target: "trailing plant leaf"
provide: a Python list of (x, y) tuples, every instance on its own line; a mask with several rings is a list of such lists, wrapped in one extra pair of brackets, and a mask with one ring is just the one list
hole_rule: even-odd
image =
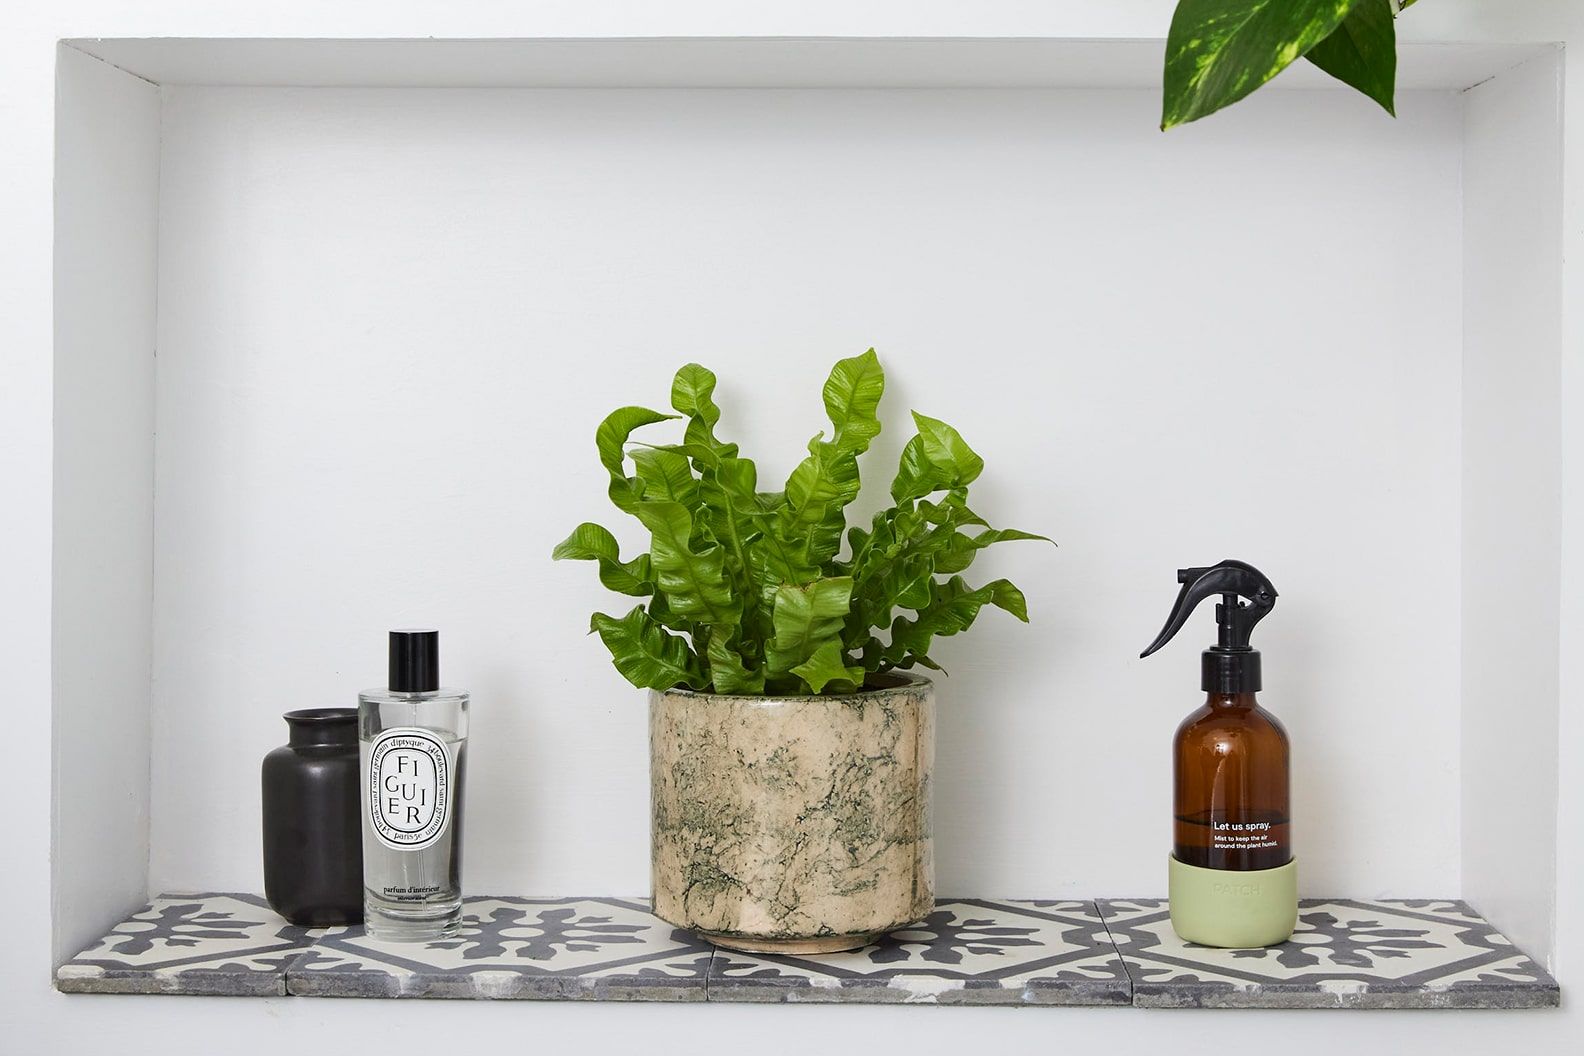
[(1337, 30), (1314, 45), (1305, 56), (1308, 60), (1335, 78), (1353, 87), (1377, 102), (1395, 117), (1394, 100), (1397, 60), (1394, 14), (1390, 0), (1357, 0), (1356, 5)]
[(651, 533), (651, 562), (658, 588), (664, 594), (670, 613), (703, 624), (727, 628), (735, 627), (741, 612), (741, 601), (732, 594), (725, 573), (723, 550), (713, 545), (697, 551), (691, 548), (692, 518), (688, 508), (675, 501), (644, 501), (635, 505), (633, 512)]
[(861, 665), (848, 665), (839, 641), (832, 639), (819, 646), (807, 661), (792, 669), (792, 673), (800, 677), (814, 694), (824, 692), (828, 687), (848, 691), (854, 689), (863, 682), (865, 671)]
[(624, 512), (631, 512), (632, 508), (642, 497), (642, 486), (633, 478), (625, 475), (625, 445), (633, 431), (643, 426), (669, 420), (675, 417), (640, 407), (621, 407), (608, 416), (599, 426), (596, 433), (596, 443), (601, 462), (610, 474), (608, 494), (612, 502)]
[(600, 582), (608, 589), (631, 596), (648, 596), (654, 592), (655, 587), (650, 566), (650, 556), (644, 553), (629, 562), (620, 562), (618, 545), (613, 535), (598, 524), (586, 522), (579, 525), (568, 538), (555, 547), (551, 557), (556, 560), (594, 560), (598, 562)]
[(1162, 130), (1196, 120), (1246, 97), (1336, 30), (1360, 0), (1179, 0), (1169, 31), (1165, 59)]
[(612, 534), (596, 524), (583, 523), (552, 554), (557, 558), (596, 561), (605, 586), (649, 600), (620, 620), (598, 613), (592, 621), (620, 671), (636, 684), (659, 688), (677, 684), (735, 694), (838, 692), (860, 687), (866, 675), (895, 667), (940, 668), (925, 652), (934, 638), (965, 630), (985, 604), (1002, 606), (1025, 620), (1022, 595), (1005, 580), (972, 590), (957, 576), (983, 548), (1003, 540), (1043, 538), (1026, 532), (992, 528), (967, 505), (967, 487), (983, 472), (983, 459), (945, 422), (915, 413), (917, 433), (904, 447), (893, 487), (895, 505), (876, 514), (870, 528), (849, 531), (850, 556), (840, 558), (846, 507), (859, 495), (859, 459), (880, 432), (878, 410), (885, 374), (871, 351), (837, 362), (821, 391), (831, 435), (818, 434), (780, 492), (758, 491), (756, 466), (716, 434), (722, 413), (714, 401), (715, 375), (699, 364), (686, 364), (674, 377), (670, 402), (685, 422), (681, 443), (631, 445), (633, 431), (674, 417), (640, 407), (622, 407), (600, 425), (596, 442), (614, 505), (638, 518), (650, 534), (650, 553), (623, 563)]
[(774, 637), (766, 647), (767, 668), (772, 676), (786, 675), (811, 658), (818, 648), (828, 642), (838, 642), (848, 608), (853, 583), (850, 577), (822, 578), (806, 585), (783, 585), (776, 593), (773, 613)]
[(680, 686), (703, 688), (706, 684), (696, 657), (683, 638), (670, 634), (651, 618), (640, 605), (619, 619), (598, 612), (591, 618), (591, 631), (596, 632), (609, 650), (618, 671), (638, 688), (665, 689)]

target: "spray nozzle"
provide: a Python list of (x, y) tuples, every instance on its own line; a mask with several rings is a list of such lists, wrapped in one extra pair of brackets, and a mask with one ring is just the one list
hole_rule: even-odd
[(1249, 640), (1254, 626), (1273, 608), (1277, 595), (1275, 588), (1259, 570), (1244, 562), (1227, 559), (1213, 566), (1180, 569), (1176, 576), (1182, 587), (1166, 623), (1153, 642), (1140, 654), (1141, 658), (1151, 655), (1174, 637), (1200, 602), (1214, 595), (1222, 595), (1217, 607), (1218, 640), (1215, 646), (1205, 651), (1203, 663), (1203, 688), (1210, 691), (1232, 693), (1257, 691), (1260, 687), (1259, 653), (1250, 647)]

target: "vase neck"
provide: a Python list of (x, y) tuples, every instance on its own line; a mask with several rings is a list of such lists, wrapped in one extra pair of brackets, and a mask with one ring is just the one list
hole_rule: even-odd
[(326, 746), (345, 747), (355, 746), (357, 742), (357, 710), (349, 708), (321, 708), (288, 712), (283, 716), (289, 726), (289, 745), (293, 747), (322, 747)]

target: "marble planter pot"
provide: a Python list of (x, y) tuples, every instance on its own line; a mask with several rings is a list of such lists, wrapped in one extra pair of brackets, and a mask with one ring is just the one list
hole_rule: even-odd
[(754, 952), (813, 953), (859, 948), (878, 936), (921, 920), (934, 908), (930, 788), (934, 751), (933, 684), (917, 676), (893, 675), (884, 686), (849, 695), (789, 697), (738, 697), (678, 690), (650, 692), (653, 910), (664, 921), (695, 931), (717, 945)]

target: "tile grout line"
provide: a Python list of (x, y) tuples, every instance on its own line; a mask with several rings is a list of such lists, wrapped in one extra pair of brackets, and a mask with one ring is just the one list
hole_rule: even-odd
[(1123, 956), (1120, 948), (1110, 927), (1110, 922), (1101, 907), (1103, 899), (1095, 899), (1091, 902), (1095, 907), (1095, 912), (1105, 930), (1107, 939), (1123, 968), (1128, 984), (1128, 1007), (1136, 1008), (1140, 1007), (1137, 1003), (1137, 981), (1134, 977), (1132, 968), (1126, 957)]

